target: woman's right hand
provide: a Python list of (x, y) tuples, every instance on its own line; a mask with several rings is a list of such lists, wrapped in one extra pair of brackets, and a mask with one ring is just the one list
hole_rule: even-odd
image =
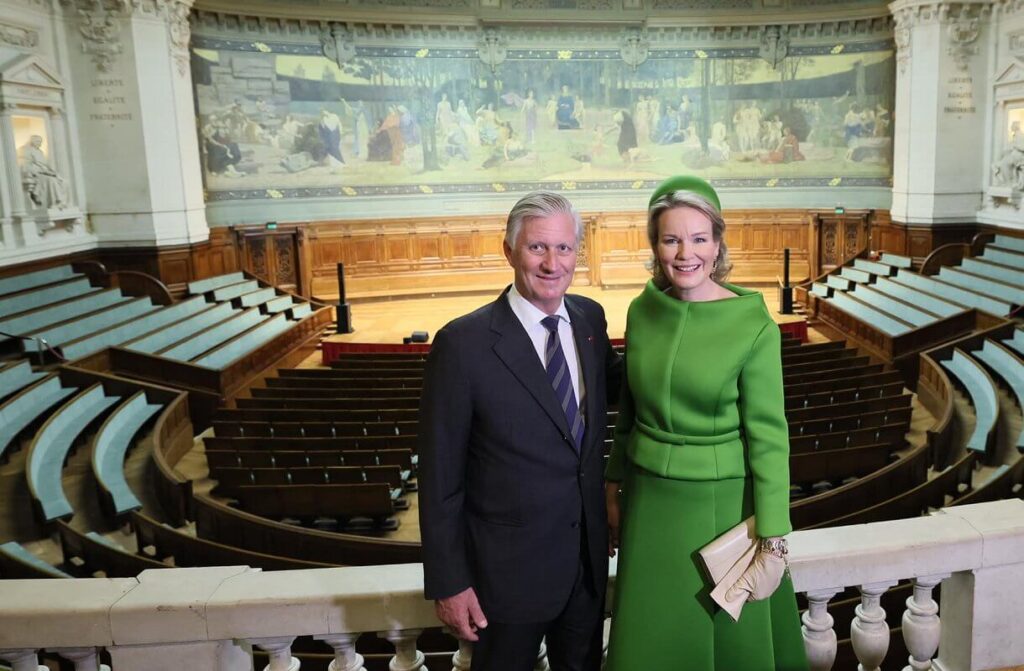
[(609, 535), (608, 540), (608, 551), (609, 557), (615, 557), (616, 551), (619, 546), (620, 512), (620, 493), (621, 483), (617, 482), (606, 482), (606, 503)]

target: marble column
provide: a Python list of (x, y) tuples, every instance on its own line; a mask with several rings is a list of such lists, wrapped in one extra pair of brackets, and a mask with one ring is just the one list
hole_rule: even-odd
[(894, 37), (897, 47), (897, 78), (894, 122), (893, 199), (891, 210), (893, 220), (901, 223), (935, 225), (973, 222), (981, 204), (986, 169), (982, 150), (986, 140), (987, 80), (989, 50), (985, 48), (991, 29), (989, 22), (993, 3), (986, 0), (959, 2), (940, 2), (921, 0), (898, 0), (889, 5), (895, 19)]
[(203, 241), (210, 235), (206, 222), (190, 72), (188, 66), (188, 14), (193, 0), (141, 0), (129, 4), (112, 0), (63, 0), (71, 52), (84, 55), (71, 61), (75, 81), (80, 83), (75, 103), (91, 220), (101, 246), (157, 246), (187, 244)]

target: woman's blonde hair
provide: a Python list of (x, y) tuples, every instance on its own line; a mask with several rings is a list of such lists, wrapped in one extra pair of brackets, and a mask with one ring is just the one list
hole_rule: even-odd
[(661, 289), (667, 288), (669, 283), (658, 261), (656, 251), (658, 242), (660, 217), (665, 213), (675, 208), (689, 208), (704, 214), (712, 224), (712, 238), (720, 247), (710, 277), (717, 282), (724, 282), (732, 269), (727, 247), (724, 241), (725, 223), (719, 210), (707, 199), (690, 191), (679, 190), (667, 194), (654, 201), (649, 208), (647, 223), (647, 233), (653, 256), (646, 265), (652, 274), (655, 285)]

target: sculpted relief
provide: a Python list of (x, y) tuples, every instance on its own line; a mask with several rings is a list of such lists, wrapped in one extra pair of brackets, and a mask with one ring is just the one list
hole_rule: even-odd
[(69, 198), (69, 192), (66, 180), (48, 163), (46, 155), (42, 150), (43, 138), (39, 135), (33, 135), (28, 142), (19, 149), (19, 157), (25, 191), (31, 202), (37, 207), (47, 209), (63, 209), (68, 206)]

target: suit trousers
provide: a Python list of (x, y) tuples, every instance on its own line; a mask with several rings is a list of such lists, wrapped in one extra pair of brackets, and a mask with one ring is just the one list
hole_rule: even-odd
[(600, 671), (603, 643), (604, 599), (593, 590), (589, 562), (582, 558), (568, 602), (555, 619), (547, 622), (508, 624), (488, 619), (488, 626), (478, 632), (479, 639), (473, 646), (471, 671), (532, 671), (535, 667), (542, 638), (546, 640), (548, 662), (552, 671)]

